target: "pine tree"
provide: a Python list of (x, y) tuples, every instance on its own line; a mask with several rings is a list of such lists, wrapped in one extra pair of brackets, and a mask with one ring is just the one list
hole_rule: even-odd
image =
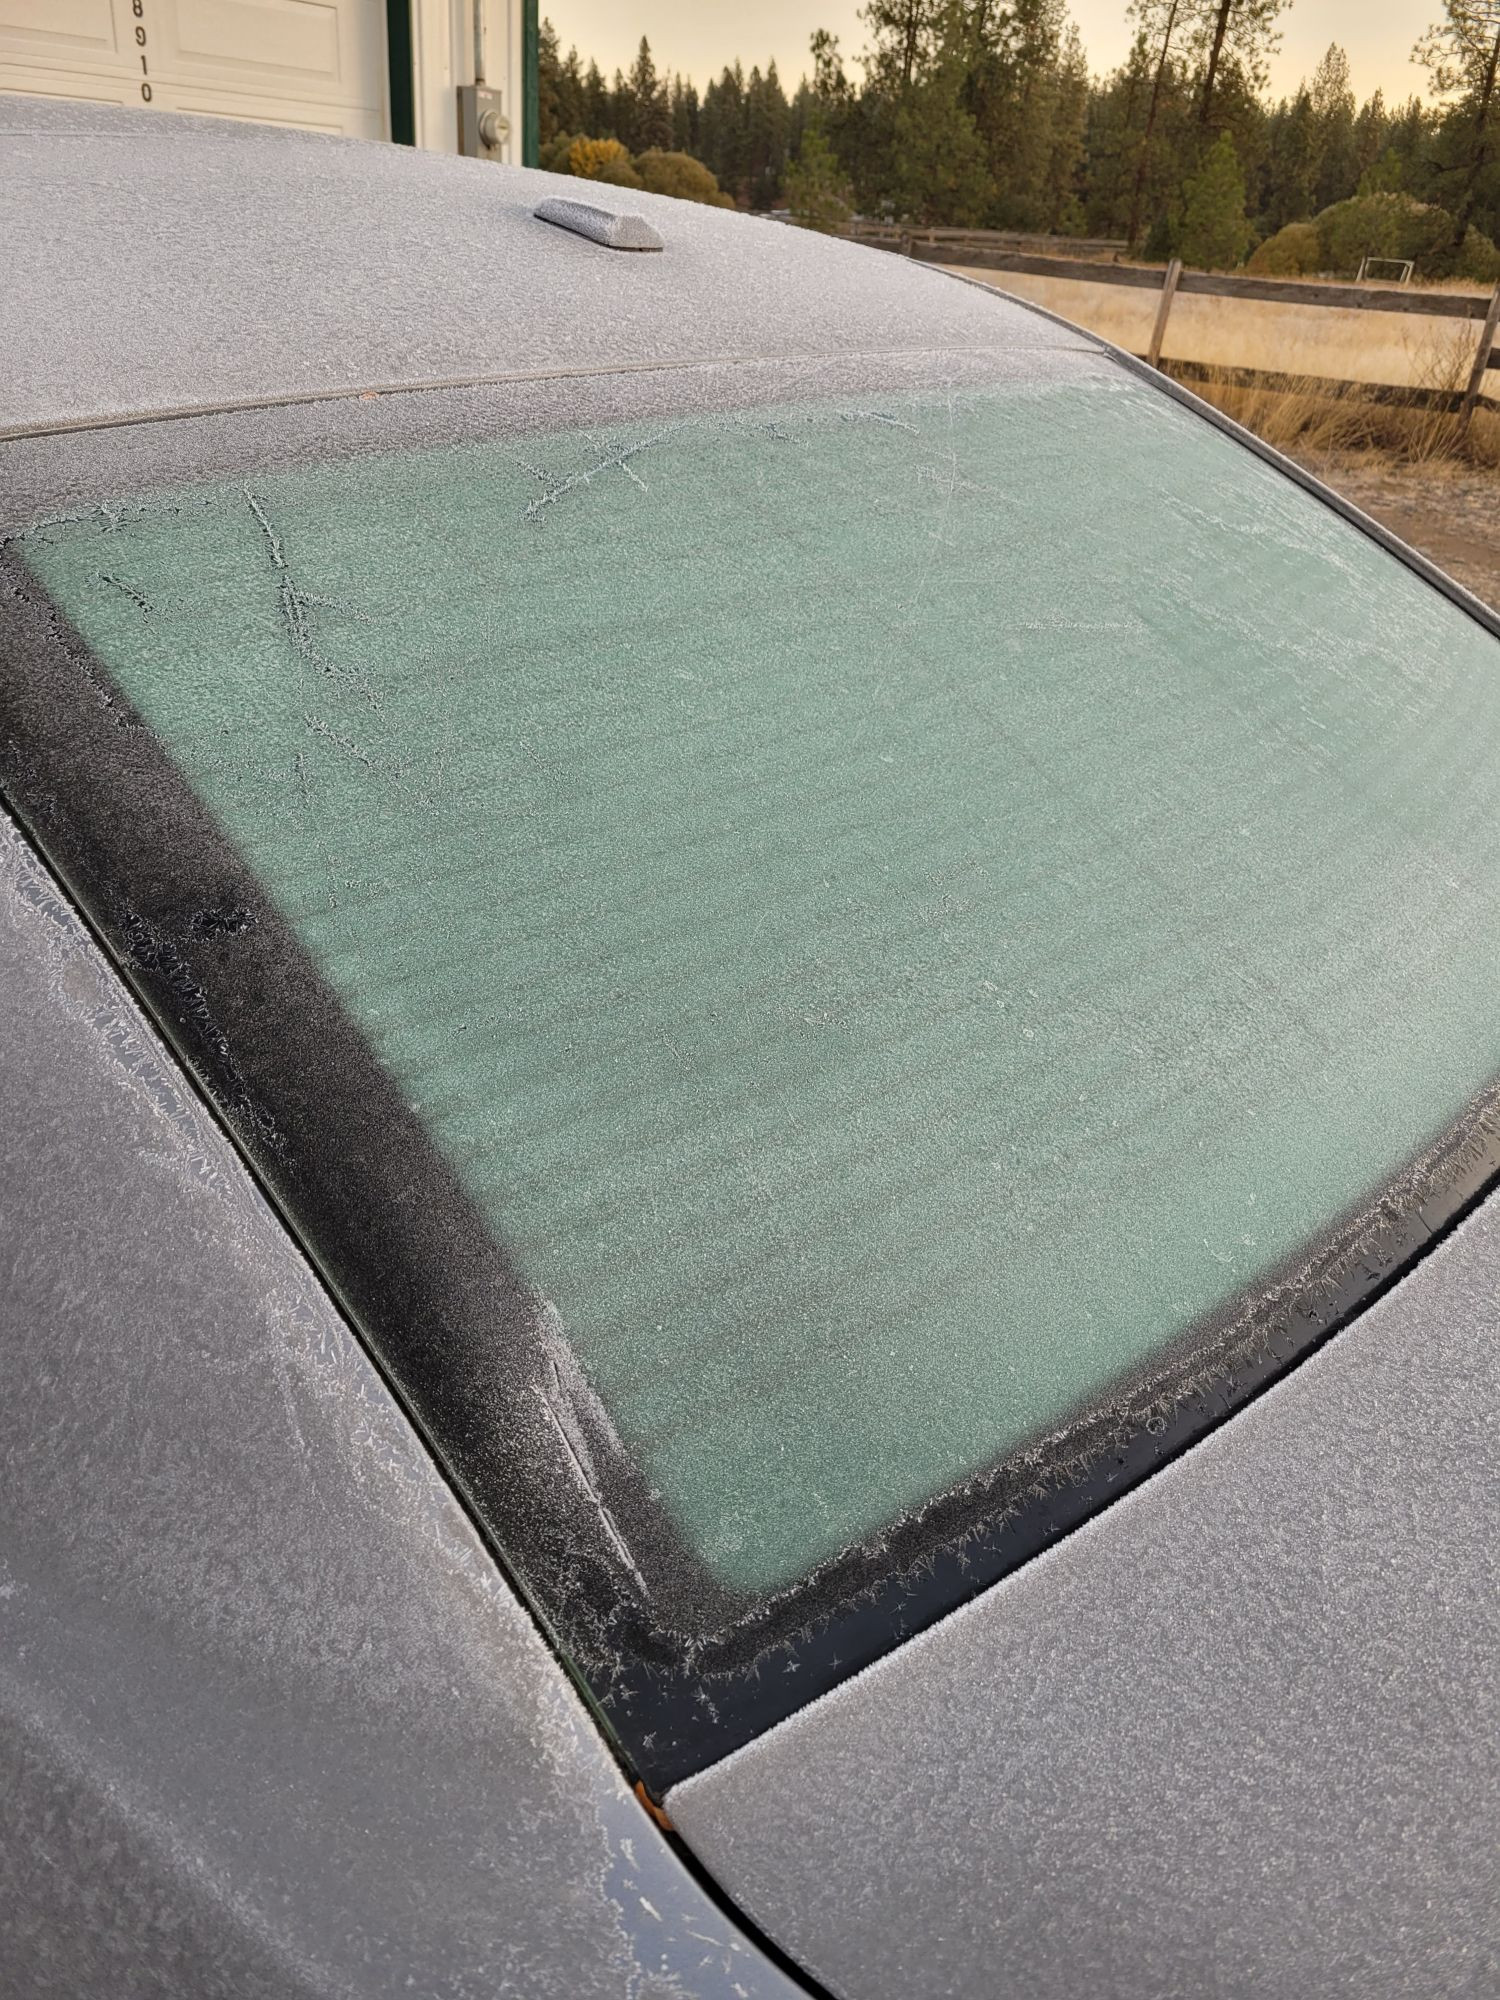
[(1258, 96), (1282, 0), (1133, 0), (1137, 35), (1125, 64), (1096, 85), (1062, 0), (873, 0), (863, 81), (850, 81), (835, 38), (821, 30), (811, 38), (812, 71), (789, 101), (774, 68), (730, 66), (701, 93), (681, 77), (661, 78), (644, 37), (631, 71), (608, 87), (596, 64), (561, 56), (552, 23), (542, 23), (539, 57), (542, 129), (548, 164), (567, 165), (574, 136), (623, 141), (635, 159), (588, 156), (588, 170), (636, 174), (649, 153), (653, 180), (702, 186), (682, 158), (699, 160), (742, 205), (769, 206), (796, 190), (802, 211), (839, 216), (854, 201), (867, 213), (1031, 230), (1123, 232), (1152, 251), (1232, 266), (1244, 249), (1247, 212), (1266, 238), (1361, 193), (1388, 190), (1446, 204), (1455, 221), (1466, 199), (1477, 228), (1500, 226), (1500, 102), (1496, 41), (1476, 43), (1466, 27), (1496, 0), (1445, 0), (1445, 21), (1423, 45), (1449, 107), (1387, 109), (1379, 94), (1356, 107), (1343, 50), (1330, 47), (1309, 84), (1271, 109)]
[(873, 42), (864, 60), (868, 76), (875, 87), (899, 94), (907, 93), (933, 63), (946, 10), (943, 0), (869, 0), (861, 15)]
[(543, 148), (562, 136), (585, 133), (589, 130), (585, 85), (577, 49), (571, 47), (565, 60), (560, 57), (558, 37), (551, 21), (544, 18), (538, 26), (538, 89), (539, 143)]
[(1185, 263), (1208, 270), (1229, 270), (1242, 263), (1251, 235), (1245, 213), (1245, 178), (1230, 133), (1222, 132), (1209, 150), (1198, 173), (1189, 178), (1184, 187), (1184, 210), (1178, 250)]
[(1441, 197), (1454, 215), (1453, 248), (1459, 250), (1483, 200), (1492, 197), (1500, 211), (1500, 176), (1492, 172), (1500, 160), (1500, 11), (1488, 0), (1445, 0), (1444, 18), (1432, 26), (1413, 51), (1413, 59), (1427, 66), (1435, 94), (1450, 101), (1451, 109), (1440, 130)]
[(582, 129), (587, 136), (600, 138), (612, 135), (612, 118), (608, 87), (596, 61), (591, 60), (584, 78), (584, 116)]
[(1351, 87), (1348, 57), (1339, 44), (1331, 44), (1313, 77), (1309, 95), (1314, 118), (1315, 181), (1314, 208), (1320, 210), (1353, 194), (1360, 178), (1355, 149), (1356, 101)]
[(700, 142), (699, 123), (700, 107), (698, 93), (693, 84), (676, 75), (673, 80), (670, 95), (673, 146), (677, 150), (697, 157)]
[(635, 141), (634, 103), (630, 88), (623, 74), (617, 67), (608, 93), (607, 134), (629, 151), (633, 149)]
[(747, 183), (746, 194), (751, 209), (763, 210), (772, 206), (779, 197), (787, 159), (788, 106), (773, 60), (763, 77), (757, 67), (750, 72), (745, 95), (745, 154), (743, 166)]
[(704, 94), (700, 117), (702, 157), (723, 188), (740, 200), (747, 195), (746, 152), (746, 83), (741, 65), (737, 62), (709, 84)]
[(1058, 141), (1067, 153), (1072, 141), (1071, 83), (1062, 54), (1066, 14), (1062, 0), (1015, 0), (1003, 9), (980, 3), (950, 18), (941, 43), (941, 61), (950, 69), (959, 65), (964, 73), (958, 99), (973, 119), (985, 149), (987, 165), (995, 190), (992, 219), (1000, 224), (1029, 229), (1049, 228), (1059, 200), (1052, 178)]
[(1291, 0), (1209, 0), (1208, 11), (1195, 21), (1195, 45), (1202, 67), (1198, 119), (1205, 131), (1222, 123), (1218, 98), (1225, 81), (1225, 70), (1234, 68), (1251, 94), (1264, 89), (1269, 58), (1281, 41), (1276, 19)]
[(561, 63), (557, 34), (549, 19), (542, 18), (538, 31), (538, 135), (540, 145), (544, 147), (560, 134), (571, 129), (561, 115), (560, 97)]
[(849, 178), (855, 200), (868, 214), (893, 209), (889, 186), (892, 170), (894, 102), (890, 92), (867, 77), (865, 88), (856, 90), (845, 71), (837, 37), (820, 28), (809, 38), (813, 65), (810, 100), (825, 139)]
[(1090, 231), (1106, 237), (1125, 230), (1142, 140), (1154, 64), (1145, 35), (1138, 30), (1126, 62), (1106, 80), (1090, 90), (1086, 116), (1084, 175), (1087, 185), (1086, 205)]
[(557, 113), (560, 129), (580, 133), (585, 130), (587, 116), (584, 78), (577, 48), (571, 46), (556, 79), (556, 93)]
[(847, 230), (852, 212), (852, 192), (819, 121), (816, 117), (805, 128), (798, 156), (786, 173), (786, 198), (793, 217), (801, 226), (836, 235)]
[(892, 185), (898, 212), (916, 223), (964, 227), (982, 223), (994, 193), (983, 143), (971, 116), (959, 100), (960, 79), (952, 66), (944, 66), (911, 87), (901, 102), (895, 116), (895, 172)]
[(1290, 102), (1283, 100), (1272, 118), (1270, 132), (1270, 166), (1265, 206), (1265, 220), (1272, 232), (1312, 216), (1317, 205), (1315, 191), (1319, 162), (1319, 150), (1315, 111), (1310, 93), (1304, 85)]
[(1082, 234), (1083, 211), (1079, 198), (1079, 180), (1084, 157), (1086, 120), (1090, 79), (1086, 54), (1076, 24), (1069, 23), (1055, 67), (1050, 146), (1044, 184), (1049, 196), (1044, 226), (1053, 233)]
[(648, 39), (642, 35), (636, 57), (622, 88), (623, 121), (630, 129), (619, 134), (632, 152), (667, 149), (672, 145), (672, 120), (666, 87), (657, 74)]
[(1133, 0), (1130, 12), (1140, 25), (1141, 44), (1154, 52), (1152, 82), (1139, 147), (1127, 225), (1127, 244), (1133, 250), (1139, 238), (1147, 176), (1153, 163), (1152, 150), (1174, 50), (1174, 39), (1184, 27), (1185, 0)]
[[(814, 121), (816, 113), (816, 98), (810, 82), (804, 75), (790, 100), (788, 108), (787, 149), (789, 163), (798, 157), (806, 134)], [(824, 144), (830, 145), (825, 131), (823, 136)]]
[(1382, 93), (1378, 88), (1356, 114), (1354, 130), (1354, 153), (1358, 187), (1387, 149), (1389, 122)]

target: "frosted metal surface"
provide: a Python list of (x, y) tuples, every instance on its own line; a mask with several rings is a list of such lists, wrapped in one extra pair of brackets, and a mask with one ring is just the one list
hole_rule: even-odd
[(300, 472), (108, 509), (31, 533), (22, 552), (252, 861), (536, 1288), (676, 1529), (732, 1590), (766, 1592), (1069, 1416), (1375, 1191), (1495, 1073), (1500, 692), (1495, 639), (1316, 501), (1150, 389), (1125, 380), (923, 395), (685, 420)]
[(537, 218), (573, 232), (604, 247), (630, 251), (660, 251), (665, 246), (659, 232), (643, 217), (632, 212), (606, 208), (590, 203), (550, 196), (539, 202), (533, 212)]
[[(805, 357), (960, 348), (1099, 353), (1099, 343), (1011, 300), (867, 247), (643, 191), (603, 191), (576, 178), (270, 126), (23, 97), (0, 92), (0, 237), (7, 255), (0, 301), (0, 427), (75, 423), (158, 410), (338, 395), (424, 384), (689, 366), (733, 357)], [(576, 199), (581, 192), (641, 216), (663, 236), (664, 254), (614, 258), (532, 214), (540, 198)]]
[(602, 2000), (788, 2000), (799, 1992), (695, 1881), (637, 1801), (558, 1665), (367, 1358), (189, 1084), (10, 819), (0, 813), (0, 1355), (0, 1990), (8, 2000), (492, 2000), (519, 1993)]
[(843, 2000), (1014, 1994), (1037, 2000), (1320, 1996), (1320, 2000), (1486, 2000), (1500, 1989), (1500, 1210), (1493, 1198), (1418, 1270), (1272, 1391), (1054, 1550), (769, 1734), (669, 1794), (675, 1821), (726, 1889)]

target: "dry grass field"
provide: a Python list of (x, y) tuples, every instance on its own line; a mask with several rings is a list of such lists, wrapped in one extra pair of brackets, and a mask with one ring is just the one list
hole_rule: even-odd
[[(1473, 359), (1478, 326), (1472, 318), (1441, 318), (1418, 312), (1179, 292), (1171, 307), (1162, 349), (1165, 363), (1376, 385), (1464, 385)], [(1034, 273), (992, 270), (954, 265), (964, 274), (1041, 306), (1135, 354), (1145, 354), (1160, 302), (1156, 288)], [(1412, 287), (1411, 292), (1465, 292), (1483, 310), (1482, 289), (1467, 284)], [(1488, 394), (1500, 394), (1500, 371), (1490, 371)], [(1326, 286), (1309, 279), (1307, 290), (1326, 296)], [(1356, 287), (1341, 287), (1357, 298)]]

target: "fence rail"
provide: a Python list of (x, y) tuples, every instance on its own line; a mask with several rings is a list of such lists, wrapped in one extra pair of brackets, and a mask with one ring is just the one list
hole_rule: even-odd
[[(1410, 313), (1449, 318), (1485, 319), (1490, 293), (1427, 292), (1400, 287), (1183, 271), (1177, 285), (1179, 293), (1258, 300), (1277, 303)], [(986, 268), (1161, 291), (1168, 273), (1161, 268), (1009, 251), (986, 245), (963, 257), (965, 268)], [(912, 240), (908, 254), (919, 261), (952, 264), (951, 245)]]
[[(1304, 307), (1413, 315), (1433, 319), (1481, 323), (1466, 389), (1412, 389), (1414, 400), (1471, 412), (1477, 402), (1496, 408), (1496, 397), (1480, 394), (1486, 372), (1500, 369), (1500, 345), (1495, 345), (1498, 284), (1493, 293), (1437, 292), (1357, 283), (1282, 279), (1183, 270), (1177, 259), (1165, 269), (1077, 255), (1048, 254), (1036, 246), (1051, 241), (1073, 252), (1102, 247), (1123, 250), (1123, 245), (1083, 243), (1075, 239), (1001, 238), (994, 233), (935, 229), (918, 231), (857, 224), (856, 238), (937, 265), (1147, 291), (1160, 298), (1149, 342), (1142, 347), (1142, 355), (1158, 366), (1172, 307), (1178, 298), (1200, 296)], [(1397, 391), (1408, 385), (1352, 381), (1342, 376), (1323, 376), (1330, 386)], [(1259, 375), (1267, 386), (1290, 379), (1287, 372), (1238, 368), (1226, 371), (1242, 378)]]
[(850, 232), (854, 240), (884, 247), (905, 249), (915, 245), (971, 249), (977, 252), (1027, 253), (1093, 256), (1106, 260), (1124, 255), (1128, 247), (1124, 239), (1066, 237), (1039, 233), (1015, 233), (930, 226), (922, 228), (857, 219)]

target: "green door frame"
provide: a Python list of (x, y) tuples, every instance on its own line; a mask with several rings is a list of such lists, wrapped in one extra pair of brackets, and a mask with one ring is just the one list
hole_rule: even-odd
[(527, 167), (537, 167), (539, 158), (539, 55), (538, 0), (521, 0), (522, 8), (522, 164)]
[(390, 118), (390, 139), (397, 144), (411, 146), (415, 145), (415, 113), (411, 0), (386, 0), (388, 91)]
[[(390, 137), (393, 143), (410, 146), (415, 145), (415, 104), (413, 66), (412, 0), (386, 0), (388, 89), (390, 113)], [(522, 20), (521, 139), (522, 165), (537, 166), (539, 150), (539, 0), (521, 0)]]

